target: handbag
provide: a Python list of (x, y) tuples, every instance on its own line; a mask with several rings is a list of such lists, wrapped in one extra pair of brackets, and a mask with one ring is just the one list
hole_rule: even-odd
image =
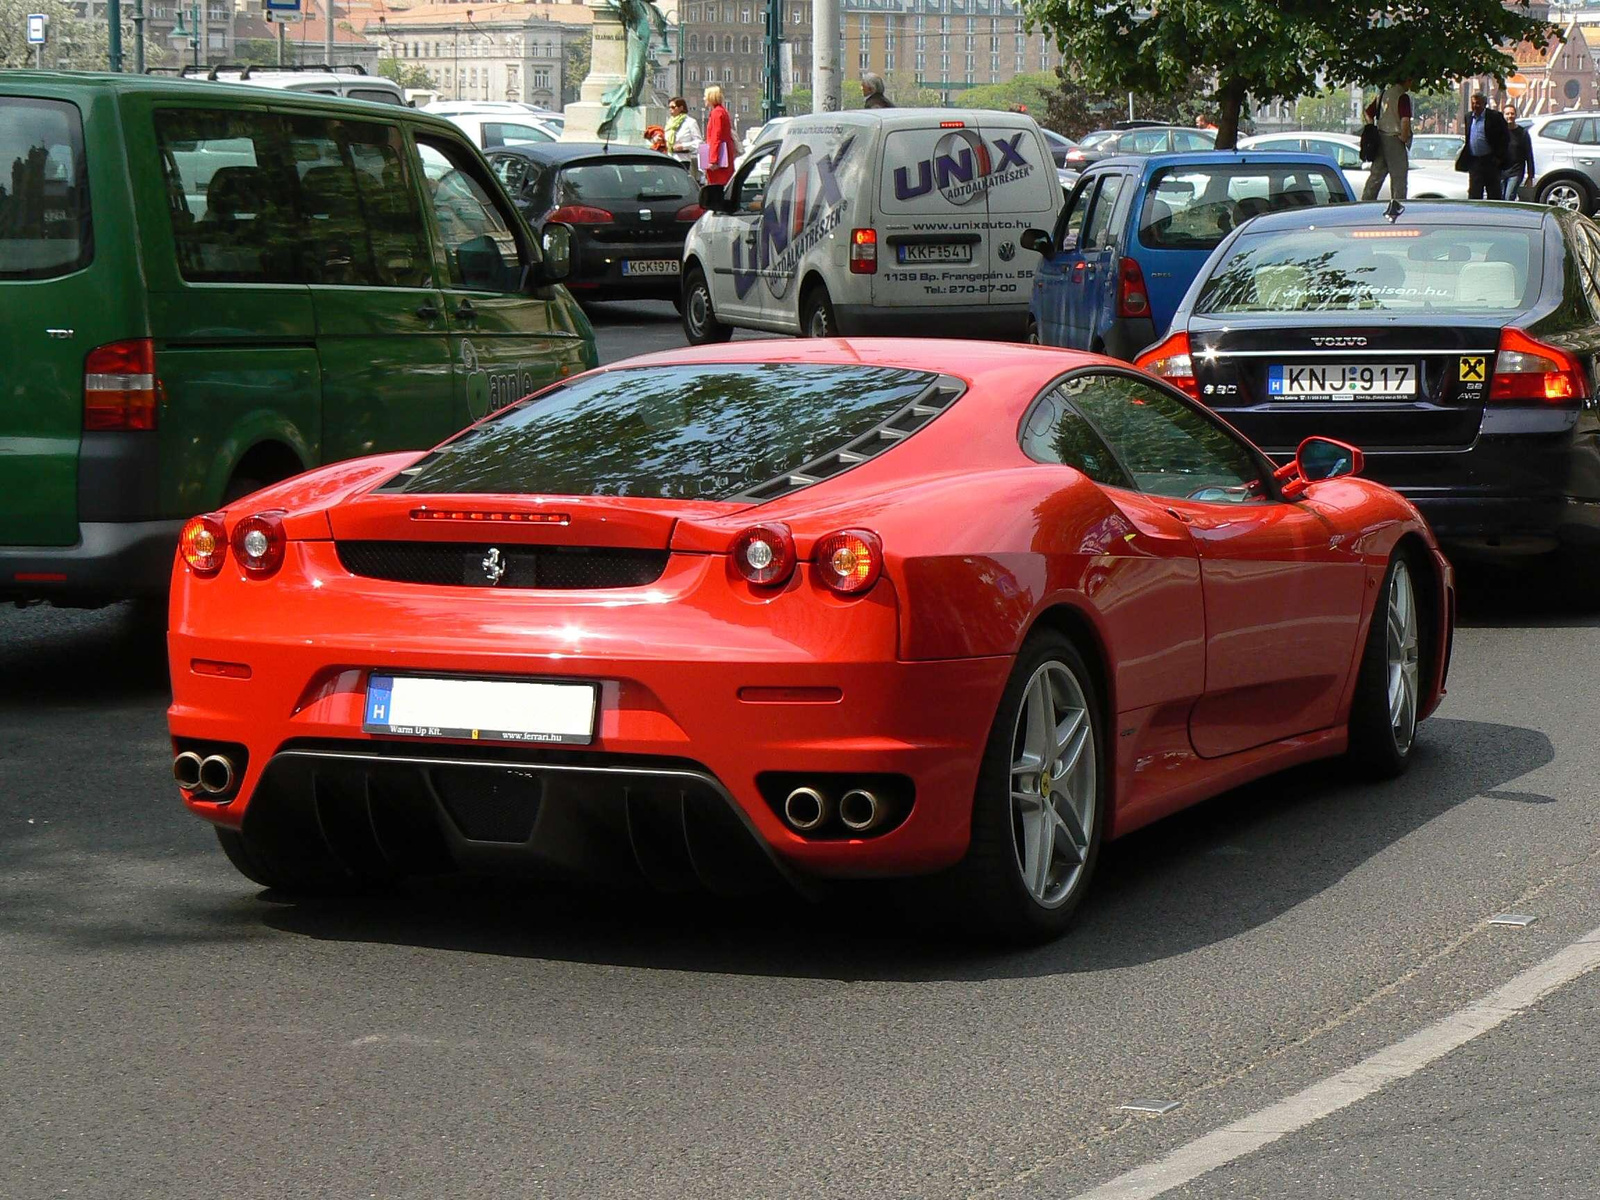
[(1382, 150), (1380, 134), (1375, 122), (1369, 121), (1361, 127), (1359, 142), (1359, 157), (1361, 162), (1374, 162), (1381, 156)]
[(1518, 186), (1517, 193), (1517, 200), (1525, 202), (1536, 202), (1538, 198), (1538, 188), (1535, 184), (1523, 183)]
[(1473, 157), (1465, 146), (1455, 159), (1454, 169), (1459, 172), (1470, 173), (1472, 159)]

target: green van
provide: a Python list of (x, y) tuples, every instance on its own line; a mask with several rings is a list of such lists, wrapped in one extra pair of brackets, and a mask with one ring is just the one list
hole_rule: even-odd
[(182, 520), (314, 465), (372, 452), (426, 446), (552, 380), (597, 365), (593, 331), (560, 282), (567, 266), (559, 235), (541, 248), (476, 150), (455, 125), (408, 108), (268, 89), (146, 76), (0, 71), (0, 598), (84, 606), (164, 592)]

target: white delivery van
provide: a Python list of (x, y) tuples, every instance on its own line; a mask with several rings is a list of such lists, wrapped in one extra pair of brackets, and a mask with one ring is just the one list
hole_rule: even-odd
[(1053, 221), (1063, 198), (1047, 143), (1034, 120), (1023, 114), (951, 109), (884, 109), (797, 117), (752, 149), (722, 193), (706, 188), (701, 200), (707, 209), (687, 238), (682, 275), (682, 311), (686, 336), (694, 345), (723, 340), (737, 327), (808, 335), (943, 334), (1024, 338), (1034, 264), (1018, 249), (1022, 231)]

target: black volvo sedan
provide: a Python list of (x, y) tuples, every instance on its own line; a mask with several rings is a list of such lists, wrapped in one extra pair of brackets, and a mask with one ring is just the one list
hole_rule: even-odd
[(1454, 552), (1498, 557), (1555, 553), (1590, 583), (1600, 578), (1600, 452), (1597, 448), (1597, 358), (1600, 354), (1600, 229), (1583, 217), (1548, 207), (1502, 203), (1416, 202), (1402, 205), (1357, 204), (1263, 215), (1238, 227), (1219, 245), (1176, 311), (1166, 339), (1143, 353), (1136, 362), (1208, 404), (1279, 460), (1287, 461), (1302, 438), (1317, 433), (1363, 448), (1367, 474), (1410, 497)]
[(572, 228), (572, 272), (565, 284), (578, 301), (629, 299), (680, 299), (679, 278), (686, 234), (703, 210), (696, 204), (697, 186), (686, 168), (675, 159), (655, 151), (587, 143), (548, 143), (490, 152), (487, 159), (537, 234), (547, 222), (563, 222)]

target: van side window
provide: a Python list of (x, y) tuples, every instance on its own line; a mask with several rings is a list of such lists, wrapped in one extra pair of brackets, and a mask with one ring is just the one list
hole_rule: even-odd
[(520, 292), (523, 267), (529, 263), (516, 234), (516, 218), (501, 210), (486, 177), (480, 178), (481, 169), (467, 149), (443, 138), (419, 137), (417, 143), (432, 207), (443, 242), (452, 286), (473, 290), (513, 293)]
[(430, 283), (431, 267), (416, 189), (406, 165), (406, 152), (399, 128), (377, 124), (297, 117), (288, 119), (288, 142), (298, 178), (299, 208), (306, 249), (307, 282), (382, 287), (425, 287)]
[(295, 186), (281, 120), (269, 113), (160, 109), (154, 114), (157, 142), (166, 179), (168, 203), (180, 272), (190, 282), (300, 283), (306, 281)]

